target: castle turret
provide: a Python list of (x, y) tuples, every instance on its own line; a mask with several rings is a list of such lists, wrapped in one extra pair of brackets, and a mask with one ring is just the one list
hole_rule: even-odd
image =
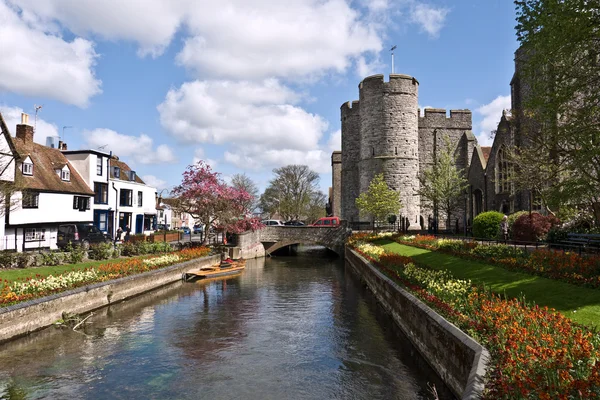
[(341, 186), (341, 209), (340, 214), (341, 218), (350, 221), (358, 221), (358, 212), (355, 205), (355, 200), (359, 193), (359, 180), (358, 161), (360, 154), (359, 105), (358, 101), (344, 103), (341, 107), (342, 150), (341, 165), (341, 179), (343, 183)]
[(418, 192), (419, 188), (418, 115), (418, 81), (410, 75), (390, 75), (390, 82), (384, 82), (384, 75), (377, 75), (366, 78), (359, 86), (360, 98), (360, 123), (361, 145), (359, 168), (359, 185), (360, 193), (367, 191), (370, 183), (376, 174), (383, 173), (386, 183), (401, 194), (402, 208), (396, 213), (400, 216), (407, 217), (411, 228), (419, 228), (420, 204)]

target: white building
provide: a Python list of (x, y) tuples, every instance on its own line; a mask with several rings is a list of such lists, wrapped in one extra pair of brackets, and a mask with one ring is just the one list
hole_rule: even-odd
[(51, 148), (33, 142), (34, 131), (32, 126), (28, 125), (28, 115), (22, 114), (22, 123), (16, 126), (16, 137), (12, 138), (4, 123), (2, 122), (1, 156), (6, 167), (0, 176), (10, 180), (9, 176), (13, 174), (16, 186), (19, 190), (10, 196), (10, 206), (6, 208), (5, 225), (1, 224), (5, 230), (0, 248), (21, 251), (42, 248), (56, 249), (57, 229), (60, 224), (78, 222), (91, 222), (94, 217), (90, 208), (93, 192), (59, 149)]
[(125, 163), (108, 153), (95, 150), (78, 150), (68, 151), (64, 149), (62, 153), (82, 176), (86, 184), (94, 190), (93, 213), (93, 222), (100, 230), (114, 237), (116, 230), (119, 225), (124, 231), (128, 225), (132, 234), (139, 233), (144, 233), (148, 234), (153, 231), (156, 224), (156, 189), (145, 184), (141, 178)]

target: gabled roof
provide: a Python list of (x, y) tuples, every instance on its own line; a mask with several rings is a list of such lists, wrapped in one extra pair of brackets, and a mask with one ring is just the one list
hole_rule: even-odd
[(11, 137), (10, 132), (1, 113), (0, 114), (0, 133), (4, 135), (10, 148), (12, 152), (14, 157), (18, 157), (18, 154)]
[[(23, 175), (20, 168), (16, 168), (16, 175), (23, 184), (25, 188), (42, 191), (72, 193), (90, 195), (94, 195), (94, 192), (87, 186), (85, 182), (73, 166), (68, 161), (60, 150), (44, 146), (37, 143), (25, 143), (21, 138), (11, 138), (22, 160), (29, 156), (33, 163), (33, 176)], [(56, 169), (61, 169), (68, 164), (70, 171), (70, 181), (63, 181), (55, 172)]]
[[(124, 181), (131, 181), (129, 176), (129, 172), (133, 170), (124, 162), (119, 160), (114, 156), (110, 160), (110, 179), (116, 179)], [(114, 173), (114, 167), (120, 167), (120, 174), (119, 178), (115, 178)], [(134, 182), (142, 184), (146, 183), (139, 177), (136, 172)]]

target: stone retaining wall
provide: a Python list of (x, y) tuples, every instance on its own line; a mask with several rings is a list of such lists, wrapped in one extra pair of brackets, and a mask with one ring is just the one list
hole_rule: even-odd
[(430, 308), (410, 293), (400, 287), (377, 269), (363, 257), (351, 249), (346, 248), (345, 255), (346, 263), (357, 272), (382, 305), (415, 346), (453, 392), (461, 399), (476, 399), (480, 397), (483, 390), (483, 380), (489, 355), (486, 349), (455, 326), (436, 313)]
[(82, 314), (140, 294), (181, 279), (182, 273), (205, 266), (217, 264), (220, 260), (220, 255), (214, 255), (185, 262), (161, 269), (105, 282), (93, 284), (7, 307), (0, 309), (0, 343), (21, 336), (48, 326), (61, 319), (63, 312)]

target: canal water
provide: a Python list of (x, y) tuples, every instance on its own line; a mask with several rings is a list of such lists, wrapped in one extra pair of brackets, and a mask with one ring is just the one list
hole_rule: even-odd
[(239, 276), (205, 282), (177, 283), (95, 312), (83, 333), (53, 327), (0, 346), (0, 399), (371, 399), (433, 399), (432, 388), (436, 389), (440, 400), (454, 397), (352, 273), (345, 271), (342, 260), (329, 258), (321, 249), (309, 248), (296, 256), (248, 260), (246, 270)]

